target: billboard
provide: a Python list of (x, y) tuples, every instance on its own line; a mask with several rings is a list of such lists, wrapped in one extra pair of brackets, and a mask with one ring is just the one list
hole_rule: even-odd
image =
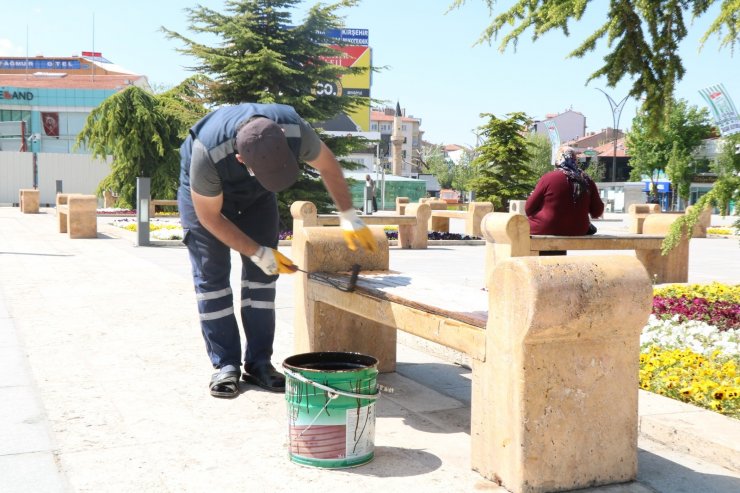
[(702, 96), (709, 105), (711, 111), (723, 137), (731, 135), (736, 133), (740, 133), (740, 120), (736, 109), (732, 101), (723, 85), (719, 84), (699, 91)]
[(556, 160), (557, 158), (556, 153), (559, 148), (561, 143), (559, 133), (557, 129), (556, 123), (552, 120), (547, 120), (542, 123), (548, 131), (548, 135), (551, 143), (551, 160), (553, 165), (556, 164)]
[(335, 56), (322, 58), (325, 62), (346, 67), (357, 67), (365, 69), (360, 74), (346, 74), (337, 81), (331, 81), (320, 84), (317, 90), (317, 94), (322, 95), (337, 96), (342, 95), (359, 96), (367, 98), (367, 103), (359, 106), (346, 115), (357, 125), (359, 131), (370, 132), (370, 102), (371, 68), (372, 64), (371, 55), (371, 49), (368, 44), (369, 31), (365, 29), (357, 29), (344, 28), (329, 30), (324, 33), (327, 37), (335, 39), (344, 45), (329, 45), (340, 53)]

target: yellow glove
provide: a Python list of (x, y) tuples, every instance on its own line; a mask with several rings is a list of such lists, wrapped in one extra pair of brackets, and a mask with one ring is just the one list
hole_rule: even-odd
[(372, 252), (377, 251), (377, 245), (372, 233), (359, 217), (358, 218), (353, 208), (340, 213), (340, 226), (342, 229), (344, 238), (347, 245), (350, 250), (357, 250), (358, 245)]
[(297, 266), (287, 257), (274, 249), (261, 246), (254, 255), (250, 256), (250, 260), (268, 275), (287, 274), (294, 274), (297, 270)]

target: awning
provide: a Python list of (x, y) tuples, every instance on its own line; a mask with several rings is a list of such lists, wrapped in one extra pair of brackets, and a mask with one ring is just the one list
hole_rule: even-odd
[[(671, 181), (657, 181), (655, 183), (658, 193), (667, 193), (671, 191)], [(651, 183), (648, 179), (648, 181), (643, 181), (644, 186), (643, 189), (644, 192), (650, 192), (650, 187)]]

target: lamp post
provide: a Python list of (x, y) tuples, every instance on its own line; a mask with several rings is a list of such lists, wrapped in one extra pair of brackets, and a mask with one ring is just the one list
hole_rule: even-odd
[(616, 166), (617, 140), (617, 133), (622, 110), (626, 101), (629, 97), (629, 95), (625, 96), (618, 104), (604, 91), (598, 88), (595, 88), (604, 94), (608, 100), (612, 111), (613, 121), (613, 156), (611, 180), (612, 183), (616, 181)]

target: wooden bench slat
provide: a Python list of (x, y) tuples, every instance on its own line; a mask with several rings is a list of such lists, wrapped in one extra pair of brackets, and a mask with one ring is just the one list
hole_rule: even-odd
[(636, 235), (595, 235), (566, 237), (547, 235), (532, 235), (530, 241), (530, 248), (534, 251), (561, 250), (619, 250), (642, 249), (660, 249), (663, 241), (664, 237), (660, 236)]
[[(487, 320), (487, 314), (488, 294), (484, 291), (471, 288), (456, 286), (454, 296), (440, 294), (438, 284), (428, 280), (413, 279), (399, 274), (386, 272), (382, 274), (362, 273), (358, 278), (356, 286), (356, 292), (366, 296), (399, 304), (435, 315), (445, 317), (480, 328), (485, 328)], [(336, 284), (347, 287), (349, 281), (349, 275), (345, 273), (328, 273), (322, 272), (309, 274), (310, 279), (329, 285)]]
[(464, 219), (468, 217), (468, 212), (466, 211), (437, 210), (432, 210), (432, 217), (440, 217), (449, 218)]
[[(311, 288), (308, 292), (311, 300), (333, 306), (367, 319), (374, 320), (382, 324), (386, 321), (389, 326), (451, 348), (466, 354), (472, 358), (481, 361), (485, 361), (485, 322), (481, 328), (478, 315), (469, 317), (476, 325), (453, 318), (447, 318), (443, 315), (428, 312), (426, 307), (420, 308), (408, 305), (413, 303), (402, 303), (397, 300), (389, 300), (387, 294), (375, 293), (359, 284), (354, 292), (349, 293), (338, 290), (328, 282), (329, 277), (334, 281), (348, 282), (348, 276), (323, 273), (313, 273), (308, 275)], [(359, 294), (365, 302), (356, 301)]]
[[(416, 216), (366, 215), (358, 215), (366, 225), (416, 225)], [(339, 216), (333, 215), (318, 215), (318, 224), (322, 226), (336, 226), (340, 224), (340, 220)]]

